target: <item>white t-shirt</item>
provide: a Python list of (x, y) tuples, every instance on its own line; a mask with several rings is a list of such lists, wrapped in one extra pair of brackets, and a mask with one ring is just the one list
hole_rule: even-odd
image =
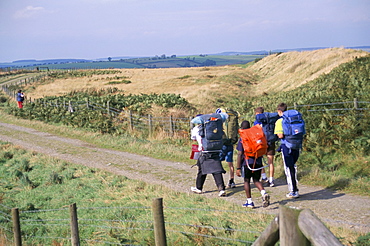
[(198, 125), (194, 127), (191, 131), (191, 139), (198, 142), (199, 148), (198, 146), (198, 150), (200, 150), (201, 152), (203, 144), (202, 143), (202, 139), (200, 135), (199, 136), (199, 131), (200, 125)]

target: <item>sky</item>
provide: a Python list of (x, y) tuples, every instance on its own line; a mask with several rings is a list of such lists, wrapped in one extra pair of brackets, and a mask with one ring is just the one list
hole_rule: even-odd
[(321, 47), (341, 47), (370, 46), (370, 0), (15, 0), (0, 0), (0, 62), (9, 62), (17, 60), (34, 59), (38, 60), (49, 59), (93, 59), (109, 57), (124, 57), (186, 55), (211, 54), (229, 51), (240, 52), (267, 50)]

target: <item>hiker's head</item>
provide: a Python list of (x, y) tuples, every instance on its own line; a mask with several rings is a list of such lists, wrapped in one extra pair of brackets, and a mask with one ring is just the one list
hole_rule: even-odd
[(257, 107), (255, 110), (255, 114), (259, 114), (264, 113), (264, 108), (262, 107)]
[(22, 91), (23, 90), (18, 90), (18, 93), (21, 93)]
[(278, 104), (277, 109), (277, 111), (280, 117), (281, 116), (283, 115), (283, 111), (284, 113), (287, 109), (287, 104), (283, 103), (279, 103), (281, 104)]
[(241, 125), (241, 129), (249, 129), (250, 127), (250, 122), (248, 121), (242, 121)]
[(226, 113), (226, 110), (223, 108), (220, 108), (216, 109), (215, 113), (221, 114), (222, 113)]

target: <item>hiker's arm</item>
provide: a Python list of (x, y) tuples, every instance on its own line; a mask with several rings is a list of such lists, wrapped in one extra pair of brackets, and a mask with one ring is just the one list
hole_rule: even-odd
[(241, 175), (241, 166), (242, 162), (241, 164), (242, 156), (243, 152), (242, 151), (238, 151), (236, 165), (237, 163), (236, 168), (237, 166), (236, 174), (239, 178)]

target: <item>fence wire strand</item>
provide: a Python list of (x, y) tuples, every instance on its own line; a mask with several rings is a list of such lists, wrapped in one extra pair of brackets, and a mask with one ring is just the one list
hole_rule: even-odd
[(230, 238), (220, 237), (209, 235), (197, 233), (186, 232), (182, 231), (170, 230), (165, 230), (168, 231), (184, 234), (189, 235), (199, 236), (209, 238), (220, 239), (226, 241), (234, 241), (244, 243), (253, 243), (253, 241), (247, 241), (238, 239), (234, 239)]

